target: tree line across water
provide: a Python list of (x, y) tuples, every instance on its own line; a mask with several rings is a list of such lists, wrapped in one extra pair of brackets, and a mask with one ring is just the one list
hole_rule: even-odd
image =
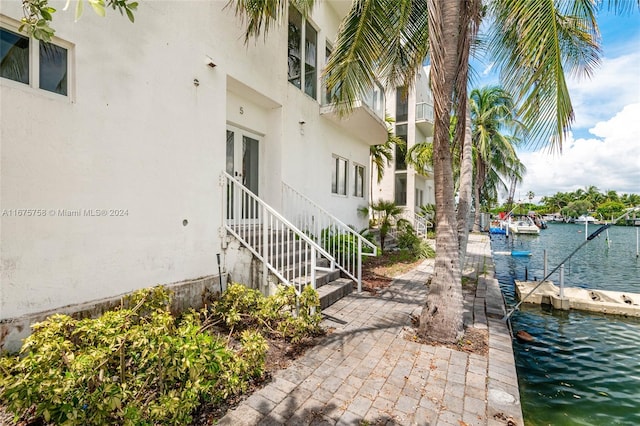
[[(597, 219), (605, 221), (609, 221), (621, 216), (629, 209), (640, 205), (640, 194), (630, 193), (619, 193), (613, 189), (602, 192), (595, 186), (591, 185), (583, 189), (581, 188), (571, 192), (558, 192), (551, 196), (543, 196), (539, 204), (523, 203), (517, 208), (527, 212), (533, 211), (541, 215), (552, 214), (559, 214), (565, 218), (576, 218), (582, 215), (591, 215)], [(503, 205), (491, 210), (493, 214), (504, 210), (507, 206)]]

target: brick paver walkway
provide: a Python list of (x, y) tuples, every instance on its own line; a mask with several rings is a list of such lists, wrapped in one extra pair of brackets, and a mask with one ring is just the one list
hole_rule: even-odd
[(220, 420), (222, 425), (269, 425), (273, 424), (354, 425), (371, 424), (400, 425), (483, 425), (506, 424), (506, 418), (522, 425), (522, 420), (510, 337), (505, 324), (499, 318), (504, 312), (504, 305), (492, 272), (491, 256), (488, 236), (471, 235), (464, 273), (475, 278), (486, 271), (490, 277), (480, 277), (476, 296), (465, 299), (465, 322), (476, 327), (489, 329), (490, 339), (489, 357), (416, 343), (404, 339), (404, 328), (410, 325), (410, 314), (419, 312), (427, 293), (425, 284), (433, 269), (433, 260), (426, 260), (415, 269), (394, 280), (390, 287), (376, 297), (366, 293), (349, 295), (323, 311), (325, 317), (324, 326), (334, 329), (321, 343), (293, 362), (291, 366), (274, 374), (272, 382), (259, 390)]

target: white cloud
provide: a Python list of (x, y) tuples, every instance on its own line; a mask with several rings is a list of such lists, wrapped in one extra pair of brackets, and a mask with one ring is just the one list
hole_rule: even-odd
[[(614, 58), (604, 58), (601, 64), (590, 79), (584, 78), (579, 80), (573, 79), (568, 80), (568, 87), (575, 113), (575, 121), (572, 129), (587, 129), (599, 121), (607, 120), (616, 112), (621, 111), (625, 105), (640, 101), (640, 81), (638, 77), (638, 71), (640, 67), (640, 49), (628, 49), (628, 53)], [(636, 41), (636, 46), (640, 43)]]
[(520, 152), (519, 157), (528, 169), (523, 183), (519, 185), (515, 195), (515, 199), (524, 199), (530, 190), (536, 194), (534, 201), (540, 200), (541, 196), (552, 195), (558, 192), (568, 192), (594, 185), (602, 192), (613, 189), (621, 193), (633, 193), (640, 194), (640, 101), (625, 107), (614, 116), (606, 121), (600, 121), (588, 131), (597, 137), (586, 139), (574, 139), (570, 134), (565, 142), (562, 154), (551, 154), (545, 149), (533, 152)]

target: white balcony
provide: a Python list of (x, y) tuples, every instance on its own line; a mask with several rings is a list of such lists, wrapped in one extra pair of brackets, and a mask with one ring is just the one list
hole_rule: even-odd
[(385, 104), (384, 91), (380, 85), (376, 83), (373, 89), (362, 98), (357, 100), (352, 107), (352, 111), (347, 117), (341, 117), (335, 112), (335, 103), (329, 103), (330, 94), (325, 88), (320, 114), (338, 125), (352, 135), (362, 140), (369, 145), (376, 145), (384, 143), (387, 138), (387, 127), (384, 120), (385, 116)]
[(416, 125), (424, 134), (429, 135), (433, 134), (434, 119), (434, 115), (433, 104), (428, 102), (421, 102), (416, 104), (416, 108), (415, 117)]

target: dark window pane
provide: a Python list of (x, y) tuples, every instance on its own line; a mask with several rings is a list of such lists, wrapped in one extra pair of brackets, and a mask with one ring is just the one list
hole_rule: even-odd
[(396, 125), (395, 130), (396, 135), (406, 143), (403, 145), (396, 145), (395, 154), (395, 170), (407, 170), (406, 159), (406, 155), (407, 129), (407, 125), (405, 124), (403, 125)]
[(23, 36), (4, 29), (0, 29), (0, 76), (9, 79), (23, 83), (29, 84), (29, 39)]
[(343, 159), (339, 159), (339, 163), (338, 186), (338, 193), (341, 195), (347, 195), (347, 161)]
[(334, 157), (335, 166), (332, 172), (332, 193), (343, 195), (347, 195), (347, 167), (348, 163), (345, 159)]
[(305, 39), (305, 93), (314, 98), (316, 97), (317, 75), (317, 34), (314, 28), (307, 22), (306, 24)]
[(234, 148), (234, 132), (227, 129), (226, 152), (226, 172), (233, 176), (234, 172), (235, 160), (234, 153), (235, 155)]
[(301, 89), (301, 42), (302, 16), (294, 7), (290, 7), (289, 10), (288, 37), (288, 80), (297, 87)]
[(407, 121), (408, 117), (408, 91), (406, 86), (401, 86), (396, 89), (396, 122), (403, 122)]
[(355, 164), (354, 182), (355, 186), (353, 195), (357, 197), (364, 197), (364, 167)]
[(395, 179), (395, 203), (400, 206), (406, 205), (407, 193), (407, 178), (406, 174), (396, 174)]
[(40, 70), (39, 74), (40, 88), (49, 91), (67, 96), (67, 49), (61, 47), (50, 43), (40, 42)]

